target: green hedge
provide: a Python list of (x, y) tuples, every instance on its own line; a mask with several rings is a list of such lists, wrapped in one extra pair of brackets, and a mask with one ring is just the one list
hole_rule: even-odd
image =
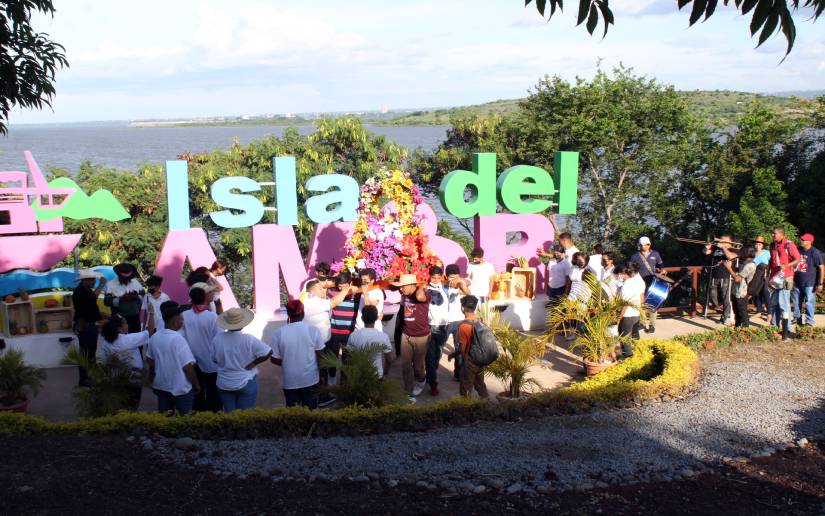
[(577, 412), (594, 406), (631, 401), (640, 401), (684, 394), (694, 385), (698, 371), (698, 359), (695, 353), (683, 345), (670, 341), (643, 341), (636, 344), (634, 355), (598, 375), (567, 387), (538, 394), (523, 402), (495, 403), (458, 397), (431, 405), (392, 406), (377, 408), (350, 407), (338, 410), (310, 410), (303, 408), (252, 409), (228, 414), (198, 413), (185, 417), (169, 417), (155, 413), (123, 412), (113, 416), (57, 423), (38, 417), (19, 414), (0, 413), (0, 434), (21, 434), (46, 432), (67, 433), (156, 433), (168, 436), (188, 436), (198, 438), (241, 438), (311, 436), (358, 435), (404, 431), (421, 431), (479, 421), (513, 421), (524, 417)]
[[(777, 328), (766, 326), (753, 326), (746, 328), (740, 328), (728, 327), (701, 333), (696, 333), (675, 337), (673, 340), (697, 351), (701, 350), (708, 351), (727, 348), (734, 345), (755, 342), (775, 342), (781, 340), (781, 334)], [(806, 326), (797, 328), (796, 340), (811, 340), (825, 338), (825, 327), (813, 327)]]

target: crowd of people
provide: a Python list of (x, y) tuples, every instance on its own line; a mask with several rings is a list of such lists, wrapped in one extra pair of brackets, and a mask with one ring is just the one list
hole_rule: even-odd
[[(404, 274), (394, 282), (379, 281), (373, 269), (333, 273), (328, 263), (318, 263), (299, 297), (286, 303), (287, 323), (276, 330), (269, 343), (241, 331), (254, 320), (253, 311), (241, 308), (223, 309), (220, 300), (221, 284), (217, 279), (226, 272), (227, 264), (219, 260), (210, 268), (201, 267), (188, 274), (189, 303), (181, 306), (162, 291), (162, 277), (149, 276), (145, 293), (134, 267), (125, 263), (115, 267), (116, 279), (108, 283), (92, 270), (81, 271), (73, 294), (75, 327), (81, 352), (102, 362), (116, 355), (133, 370), (130, 407), (139, 407), (144, 369), (149, 371), (159, 412), (230, 411), (256, 406), (258, 366), (268, 360), (282, 369), (282, 389), (287, 406), (303, 405), (313, 409), (336, 401), (323, 387), (347, 381), (335, 367), (322, 367), (322, 355), (346, 359), (349, 349), (375, 349), (373, 364), (377, 378), (383, 378), (395, 363), (400, 363), (403, 384), (411, 403), (428, 388), (430, 396), (439, 396), (439, 364), (449, 341), (453, 342), (448, 355), (461, 395), (488, 397), (483, 368), (467, 358), (475, 340), (479, 308), (487, 303), (496, 271), (479, 247), (473, 250), (465, 278), (457, 264), (431, 267), (429, 284), (421, 284), (415, 275)], [(703, 250), (711, 259), (710, 302), (721, 311), (720, 323), (748, 326), (748, 302), (752, 299), (757, 311), (789, 337), (791, 324), (812, 325), (816, 294), (822, 291), (825, 261), (813, 244), (814, 236), (803, 234), (800, 248), (786, 238), (783, 228), (775, 228), (769, 247), (761, 236), (740, 247), (725, 234)], [(628, 301), (616, 320), (616, 330), (623, 338), (622, 356), (631, 356), (644, 319), (646, 332), (655, 333), (655, 310), (645, 310), (646, 297), (655, 279), (663, 277), (663, 260), (648, 237), (640, 237), (637, 252), (621, 263), (615, 254), (597, 245), (589, 256), (577, 248), (570, 233), (561, 233), (552, 249), (538, 248), (536, 254), (547, 259), (547, 292), (550, 305), (563, 298), (585, 300), (596, 284), (609, 295)], [(397, 289), (401, 295), (393, 342), (382, 324), (394, 316), (385, 312), (386, 289)], [(96, 301), (102, 293), (113, 314), (104, 319)], [(79, 385), (88, 386), (90, 381), (86, 371), (80, 367)]]

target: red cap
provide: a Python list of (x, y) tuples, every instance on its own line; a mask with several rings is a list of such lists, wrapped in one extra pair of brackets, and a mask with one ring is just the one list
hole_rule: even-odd
[(809, 241), (813, 243), (814, 241), (814, 237), (813, 235), (809, 233), (804, 233), (800, 238), (800, 240), (805, 241)]

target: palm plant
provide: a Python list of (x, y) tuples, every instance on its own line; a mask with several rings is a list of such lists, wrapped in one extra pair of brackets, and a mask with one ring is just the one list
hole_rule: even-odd
[(132, 383), (132, 366), (115, 355), (105, 362), (99, 363), (85, 355), (78, 348), (70, 348), (63, 360), (63, 364), (81, 367), (86, 369), (90, 382), (90, 387), (76, 387), (72, 393), (78, 415), (82, 417), (100, 417), (115, 414), (120, 411), (129, 409)]
[(526, 336), (513, 329), (496, 314), (490, 322), (490, 327), (502, 350), (497, 360), (485, 368), (487, 372), (502, 382), (506, 389), (507, 396), (512, 399), (517, 399), (527, 392), (542, 388), (541, 384), (535, 379), (529, 376), (531, 366), (547, 367), (545, 363), (541, 360), (545, 352), (545, 342), (543, 338)]
[(579, 350), (585, 360), (594, 363), (611, 363), (615, 348), (630, 337), (617, 336), (610, 328), (617, 325), (624, 308), (631, 307), (639, 309), (643, 321), (647, 317), (643, 307), (617, 296), (611, 296), (603, 289), (600, 281), (594, 275), (589, 275), (584, 279), (589, 295), (579, 299), (564, 298), (549, 308), (547, 337), (551, 342), (557, 332), (572, 332), (576, 338), (570, 349), (575, 352)]
[(338, 401), (345, 405), (357, 405), (367, 407), (378, 407), (387, 405), (408, 403), (408, 397), (403, 387), (396, 381), (386, 378), (380, 378), (375, 368), (375, 357), (383, 355), (383, 347), (379, 344), (371, 344), (362, 348), (349, 348), (344, 359), (331, 355), (322, 355), (320, 363), (321, 368), (336, 368), (340, 371), (342, 378), (338, 384), (325, 387), (326, 391), (334, 395)]
[(26, 401), (29, 394), (36, 396), (47, 376), (43, 369), (26, 364), (21, 351), (14, 349), (8, 349), (0, 357), (0, 406), (11, 406)]

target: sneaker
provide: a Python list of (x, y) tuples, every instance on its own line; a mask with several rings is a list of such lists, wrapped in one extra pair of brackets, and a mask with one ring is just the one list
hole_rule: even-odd
[(417, 396), (423, 392), (425, 386), (425, 382), (416, 382), (413, 388), (412, 392), (412, 396)]
[(325, 395), (320, 398), (318, 402), (318, 406), (321, 407), (325, 407), (330, 405), (336, 402), (337, 400), (336, 396), (330, 395)]
[(652, 326), (652, 325), (645, 328), (645, 332), (649, 334), (651, 334), (655, 332), (655, 326)]
[(435, 396), (437, 396), (439, 393), (438, 384), (436, 383), (434, 383), (430, 385), (430, 395)]
[(409, 404), (413, 404), (417, 403), (417, 399), (415, 397), (409, 396), (408, 401), (409, 399)]

